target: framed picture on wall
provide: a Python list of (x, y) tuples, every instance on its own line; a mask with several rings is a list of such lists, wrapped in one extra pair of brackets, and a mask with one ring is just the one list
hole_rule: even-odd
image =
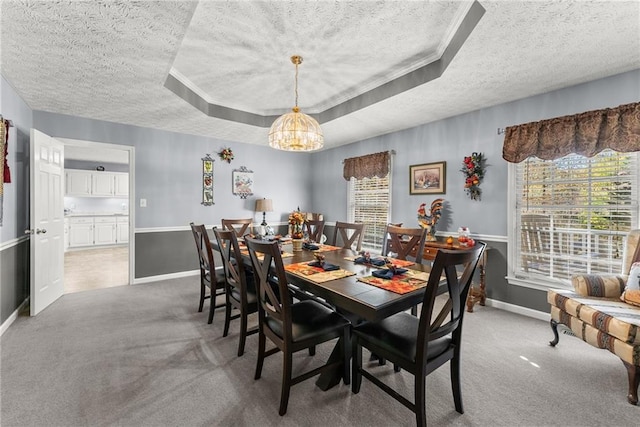
[(409, 186), (411, 195), (422, 194), (445, 194), (446, 190), (446, 162), (439, 162), (415, 165), (410, 165), (410, 181)]
[(202, 189), (203, 187), (202, 196), (202, 200), (201, 204), (205, 206), (211, 206), (214, 204), (213, 197), (213, 164), (214, 160), (208, 154), (202, 158)]
[(240, 169), (233, 170), (232, 175), (232, 190), (234, 195), (237, 195), (244, 199), (248, 196), (253, 194), (254, 176), (253, 171), (249, 170), (245, 167), (241, 165)]

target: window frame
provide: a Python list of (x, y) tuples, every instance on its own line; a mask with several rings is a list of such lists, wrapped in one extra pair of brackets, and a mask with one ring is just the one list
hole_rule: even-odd
[[(518, 259), (521, 255), (520, 252), (518, 236), (521, 232), (519, 223), (517, 219), (518, 200), (517, 185), (518, 164), (514, 163), (508, 163), (508, 168), (507, 215), (507, 240), (508, 244), (507, 259), (507, 274), (506, 278), (509, 285), (519, 286), (539, 290), (546, 291), (551, 288), (556, 288), (573, 289), (570, 280), (547, 277), (542, 277), (537, 275), (525, 277), (526, 275), (520, 271), (516, 271), (518, 264)], [(632, 193), (632, 197), (636, 202), (635, 223), (632, 222), (630, 229), (640, 228), (640, 171), (638, 171), (633, 181)], [(640, 152), (634, 152), (636, 165), (640, 167)]]

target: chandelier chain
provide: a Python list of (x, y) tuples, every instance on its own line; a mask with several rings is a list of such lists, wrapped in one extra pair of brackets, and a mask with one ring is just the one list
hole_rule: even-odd
[(295, 66), (295, 107), (298, 107), (298, 64), (296, 61)]

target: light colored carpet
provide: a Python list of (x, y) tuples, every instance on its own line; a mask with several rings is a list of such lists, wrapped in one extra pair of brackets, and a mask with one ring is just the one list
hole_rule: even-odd
[[(364, 378), (360, 394), (354, 395), (343, 383), (326, 392), (319, 390), (311, 379), (293, 387), (287, 415), (278, 416), (282, 356), (276, 354), (266, 360), (261, 380), (254, 381), (257, 335), (249, 336), (244, 357), (236, 358), (238, 321), (233, 322), (229, 337), (222, 338), (223, 310), (217, 310), (213, 325), (206, 325), (207, 310), (197, 313), (199, 277), (68, 294), (35, 317), (20, 316), (1, 338), (0, 419), (1, 426), (254, 426), (414, 426), (413, 414)], [(447, 365), (428, 377), (427, 423), (437, 426), (636, 426), (640, 417), (640, 408), (626, 403), (627, 374), (618, 357), (592, 347), (571, 336), (562, 335), (557, 349), (547, 345), (553, 335), (547, 323), (491, 308), (476, 306), (475, 312), (465, 316), (462, 374), (465, 414), (455, 413)], [(391, 364), (373, 369), (410, 398), (414, 380), (405, 372), (394, 374)], [(303, 352), (296, 354), (294, 371), (307, 368), (325, 360), (334, 343), (322, 345), (314, 358)]]

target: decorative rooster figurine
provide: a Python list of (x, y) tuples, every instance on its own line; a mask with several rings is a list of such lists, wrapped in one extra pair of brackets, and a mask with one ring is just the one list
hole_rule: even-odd
[(441, 216), (441, 212), (443, 205), (444, 199), (440, 198), (435, 200), (431, 203), (430, 213), (428, 215), (425, 208), (426, 204), (422, 203), (419, 207), (417, 216), (420, 226), (427, 229), (427, 240), (432, 241), (436, 240), (435, 235), (435, 226)]

